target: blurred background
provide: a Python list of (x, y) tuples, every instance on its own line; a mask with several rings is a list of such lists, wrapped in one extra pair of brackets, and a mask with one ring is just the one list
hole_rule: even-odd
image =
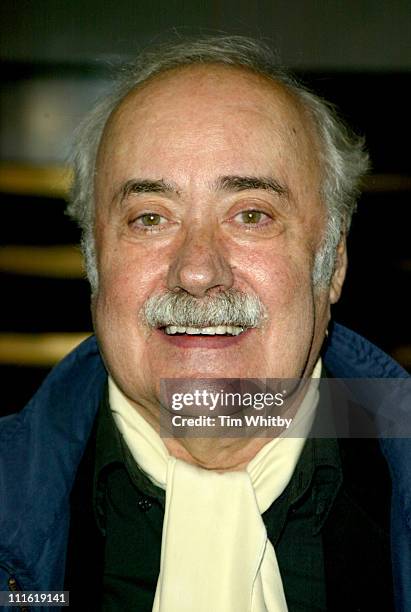
[(217, 31), (256, 36), (267, 41), (306, 84), (337, 105), (345, 119), (360, 133), (365, 135), (373, 164), (371, 176), (367, 177), (349, 240), (350, 265), (342, 300), (334, 309), (334, 318), (368, 337), (409, 369), (411, 365), (411, 347), (409, 282), (411, 277), (411, 169), (410, 165), (411, 3), (407, 0), (331, 0), (321, 1), (229, 0), (189, 1), (117, 0), (113, 2), (97, 0), (2, 0), (0, 11), (0, 53), (3, 77), (0, 98), (0, 161), (1, 239), (0, 270), (1, 280), (0, 365), (2, 373), (2, 415), (21, 409), (56, 361), (91, 332), (88, 285), (84, 278), (78, 247), (79, 231), (63, 213), (70, 182), (70, 169), (66, 162), (76, 124), (108, 87), (121, 62), (134, 56), (144, 46), (167, 39)]

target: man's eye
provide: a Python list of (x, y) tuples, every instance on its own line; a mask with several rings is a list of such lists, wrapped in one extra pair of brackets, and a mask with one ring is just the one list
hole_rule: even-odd
[(257, 224), (265, 221), (269, 218), (268, 215), (260, 211), (254, 210), (247, 210), (243, 211), (235, 216), (235, 220), (242, 223), (250, 225)]
[(156, 213), (146, 213), (138, 217), (136, 221), (138, 225), (141, 225), (145, 227), (151, 227), (160, 225), (164, 223), (165, 221), (164, 217)]

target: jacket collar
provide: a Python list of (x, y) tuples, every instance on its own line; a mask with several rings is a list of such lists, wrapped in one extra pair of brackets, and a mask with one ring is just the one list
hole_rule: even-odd
[(395, 361), (380, 349), (360, 335), (337, 323), (332, 323), (329, 330), (329, 334), (324, 346), (323, 358), (325, 366), (334, 378), (406, 378), (410, 375)]

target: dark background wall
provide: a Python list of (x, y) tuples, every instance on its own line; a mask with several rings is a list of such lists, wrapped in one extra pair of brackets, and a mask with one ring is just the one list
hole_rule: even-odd
[(82, 275), (78, 251), (73, 246), (79, 241), (78, 231), (64, 215), (67, 181), (61, 178), (60, 167), (65, 165), (75, 127), (96, 98), (102, 95), (121, 60), (132, 57), (141, 47), (156, 41), (203, 32), (219, 31), (263, 37), (307, 84), (338, 105), (345, 119), (366, 137), (373, 164), (372, 174), (366, 181), (350, 237), (350, 267), (342, 300), (334, 309), (335, 318), (369, 337), (402, 362), (405, 367), (411, 367), (410, 307), (408, 286), (411, 275), (410, 220), (411, 171), (409, 162), (411, 58), (411, 4), (407, 1), (290, 1), (162, 2), (119, 0), (115, 2), (43, 0), (3, 0), (0, 6), (0, 56), (3, 67), (3, 81), (0, 96), (0, 204), (2, 208), (0, 274), (3, 291), (0, 337), (0, 362), (4, 380), (2, 413), (21, 408), (57, 358), (91, 329), (88, 286)]
[(25, 61), (87, 62), (100, 58), (110, 58), (132, 54), (140, 47), (176, 28), (186, 31), (201, 28), (219, 29), (232, 32), (269, 37), (280, 52), (284, 62), (295, 68), (359, 70), (407, 70), (411, 68), (410, 3), (406, 0), (252, 0), (212, 0), (208, 1), (188, 0), (184, 2), (173, 0), (123, 0), (113, 1), (89, 0), (81, 2), (77, 0), (2, 0), (0, 12), (2, 31), (0, 54), (3, 59)]

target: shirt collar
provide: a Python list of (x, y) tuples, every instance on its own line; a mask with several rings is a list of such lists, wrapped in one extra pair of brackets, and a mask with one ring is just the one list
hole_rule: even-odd
[(94, 511), (99, 528), (104, 534), (104, 516), (103, 505), (107, 475), (113, 470), (125, 467), (133, 483), (142, 494), (157, 499), (164, 508), (165, 502), (165, 491), (155, 486), (139, 467), (134, 460), (115, 424), (110, 408), (108, 396), (108, 388), (107, 385), (97, 414), (96, 449), (93, 485), (93, 503)]
[[(315, 515), (315, 532), (319, 532), (322, 528), (332, 506), (334, 500), (342, 483), (342, 469), (338, 441), (334, 439), (322, 439), (308, 438), (291, 480), (284, 492), (275, 503), (283, 505), (284, 512), (279, 512), (278, 516), (287, 514), (289, 508), (297, 506), (304, 496), (311, 492)], [(133, 483), (142, 494), (158, 500), (164, 508), (165, 501), (165, 492), (153, 484), (136, 463), (116, 426), (110, 409), (108, 397), (108, 388), (106, 388), (97, 417), (96, 450), (93, 491), (93, 505), (100, 530), (104, 531), (104, 520), (102, 509), (102, 498), (105, 493), (105, 481), (109, 471), (117, 468), (125, 467)]]

